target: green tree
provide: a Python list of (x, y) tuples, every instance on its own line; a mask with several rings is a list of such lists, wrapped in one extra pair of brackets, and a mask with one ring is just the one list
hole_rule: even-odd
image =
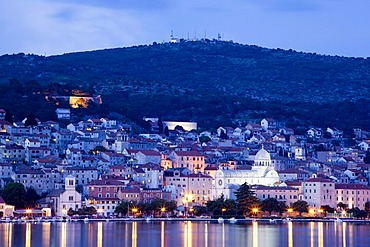
[(135, 201), (131, 201), (121, 200), (123, 201), (119, 202), (115, 209), (115, 213), (120, 214), (122, 216), (124, 215), (128, 215), (128, 210), (132, 210), (132, 208), (137, 207), (137, 202)]
[(20, 183), (14, 183), (12, 182), (5, 185), (4, 190), (3, 190), (1, 195), (4, 200), (7, 204), (13, 205), (17, 208), (24, 208), (25, 204), (25, 200), (26, 192), (25, 187)]
[(169, 135), (169, 130), (167, 126), (163, 129), (165, 130), (163, 131), (165, 136), (169, 137), (170, 133)]
[(211, 141), (211, 138), (207, 136), (203, 135), (199, 137), (199, 140), (202, 144), (203, 143)]
[(370, 212), (370, 201), (369, 201), (365, 203), (365, 208), (364, 209), (367, 213), (369, 216)]
[(101, 152), (104, 152), (109, 151), (103, 146), (99, 146), (101, 145), (97, 146), (93, 149), (89, 151), (89, 154), (97, 154)]
[(366, 152), (365, 156), (363, 160), (365, 164), (370, 164), (370, 150), (369, 148)]
[(163, 122), (161, 117), (159, 117), (158, 122), (158, 126), (159, 134), (163, 134), (164, 129), (163, 126)]
[(6, 110), (5, 119), (5, 121), (10, 122), (8, 123), (13, 124), (13, 117), (9, 110)]
[(270, 216), (272, 212), (278, 212), (279, 210), (279, 201), (275, 198), (268, 198), (266, 199), (261, 201), (261, 210), (263, 211), (267, 211)]
[(309, 206), (307, 202), (302, 200), (299, 200), (295, 202), (292, 205), (292, 206), (294, 210), (295, 211), (299, 212), (300, 217), (303, 214), (301, 213), (306, 213), (308, 212), (308, 208)]
[(25, 120), (25, 124), (26, 128), (28, 126), (37, 126), (37, 122), (35, 117), (33, 113), (30, 113), (27, 117), (26, 122)]
[(337, 207), (341, 209), (342, 210), (346, 210), (348, 206), (349, 205), (342, 203), (344, 202), (339, 202), (337, 205)]
[(33, 187), (28, 187), (30, 188), (27, 188), (25, 196), (25, 206), (28, 207), (32, 208), (37, 206), (37, 200), (41, 199), (41, 196), (37, 193)]
[(320, 208), (324, 211), (325, 217), (327, 213), (334, 213), (335, 209), (331, 207), (328, 205), (322, 205)]
[(251, 191), (249, 186), (247, 183), (243, 183), (235, 193), (236, 198), (237, 208), (243, 212), (243, 213), (247, 213), (249, 214), (254, 207), (259, 207), (259, 202), (258, 198), (256, 198), (253, 191)]
[(226, 140), (229, 138), (227, 134), (226, 135), (225, 131), (221, 130), (220, 134), (220, 138)]
[(97, 212), (96, 208), (91, 206), (92, 207), (85, 207), (78, 209), (77, 213), (80, 215), (93, 215), (97, 214)]

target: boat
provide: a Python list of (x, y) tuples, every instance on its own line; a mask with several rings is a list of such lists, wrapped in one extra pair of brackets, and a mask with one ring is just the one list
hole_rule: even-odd
[(276, 220), (274, 219), (269, 219), (269, 222), (272, 223), (276, 223)]
[(342, 219), (338, 218), (336, 218), (335, 221), (337, 223), (342, 223), (344, 221)]
[(218, 223), (224, 223), (224, 219), (221, 217), (218, 218)]
[(86, 218), (84, 218), (84, 222), (87, 223), (89, 222), (89, 220), (86, 216)]
[(145, 219), (148, 223), (151, 219), (150, 217), (146, 217)]
[(229, 223), (236, 223), (237, 221), (238, 220), (234, 218), (236, 217), (233, 217), (229, 219)]

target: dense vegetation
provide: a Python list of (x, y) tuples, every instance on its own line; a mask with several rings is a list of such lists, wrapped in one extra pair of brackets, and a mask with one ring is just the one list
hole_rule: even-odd
[(290, 123), (290, 127), (315, 125), (324, 127), (333, 126), (348, 130), (354, 127), (367, 128), (370, 124), (370, 59), (328, 56), (276, 49), (270, 49), (227, 42), (203, 40), (195, 42), (168, 43), (76, 53), (48, 57), (21, 54), (0, 56), (0, 76), (1, 92), (0, 107), (10, 110), (17, 117), (23, 117), (33, 111), (37, 117), (43, 120), (55, 118), (55, 104), (44, 100), (44, 93), (69, 94), (76, 88), (102, 95), (104, 106), (91, 106), (92, 110), (86, 113), (102, 115), (111, 113), (139, 122), (143, 116), (177, 120), (197, 121), (200, 126), (215, 127), (222, 125), (237, 125), (261, 117), (273, 117), (281, 121)]

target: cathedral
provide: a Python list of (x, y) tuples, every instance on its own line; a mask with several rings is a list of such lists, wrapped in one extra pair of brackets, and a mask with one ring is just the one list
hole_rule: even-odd
[(251, 170), (242, 170), (220, 169), (216, 172), (215, 177), (215, 185), (214, 189), (213, 198), (219, 198), (223, 194), (225, 198), (235, 199), (234, 192), (238, 189), (241, 184), (246, 183), (250, 185), (258, 185), (273, 186), (275, 182), (279, 182), (279, 177), (272, 164), (270, 155), (262, 146), (262, 149), (258, 151), (255, 157), (254, 163)]

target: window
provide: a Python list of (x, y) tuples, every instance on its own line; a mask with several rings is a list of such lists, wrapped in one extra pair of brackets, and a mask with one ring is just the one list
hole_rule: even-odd
[(73, 180), (69, 180), (69, 185), (72, 186), (74, 185), (74, 181)]
[(73, 199), (74, 201), (73, 196), (69, 196), (69, 201), (73, 201)]

